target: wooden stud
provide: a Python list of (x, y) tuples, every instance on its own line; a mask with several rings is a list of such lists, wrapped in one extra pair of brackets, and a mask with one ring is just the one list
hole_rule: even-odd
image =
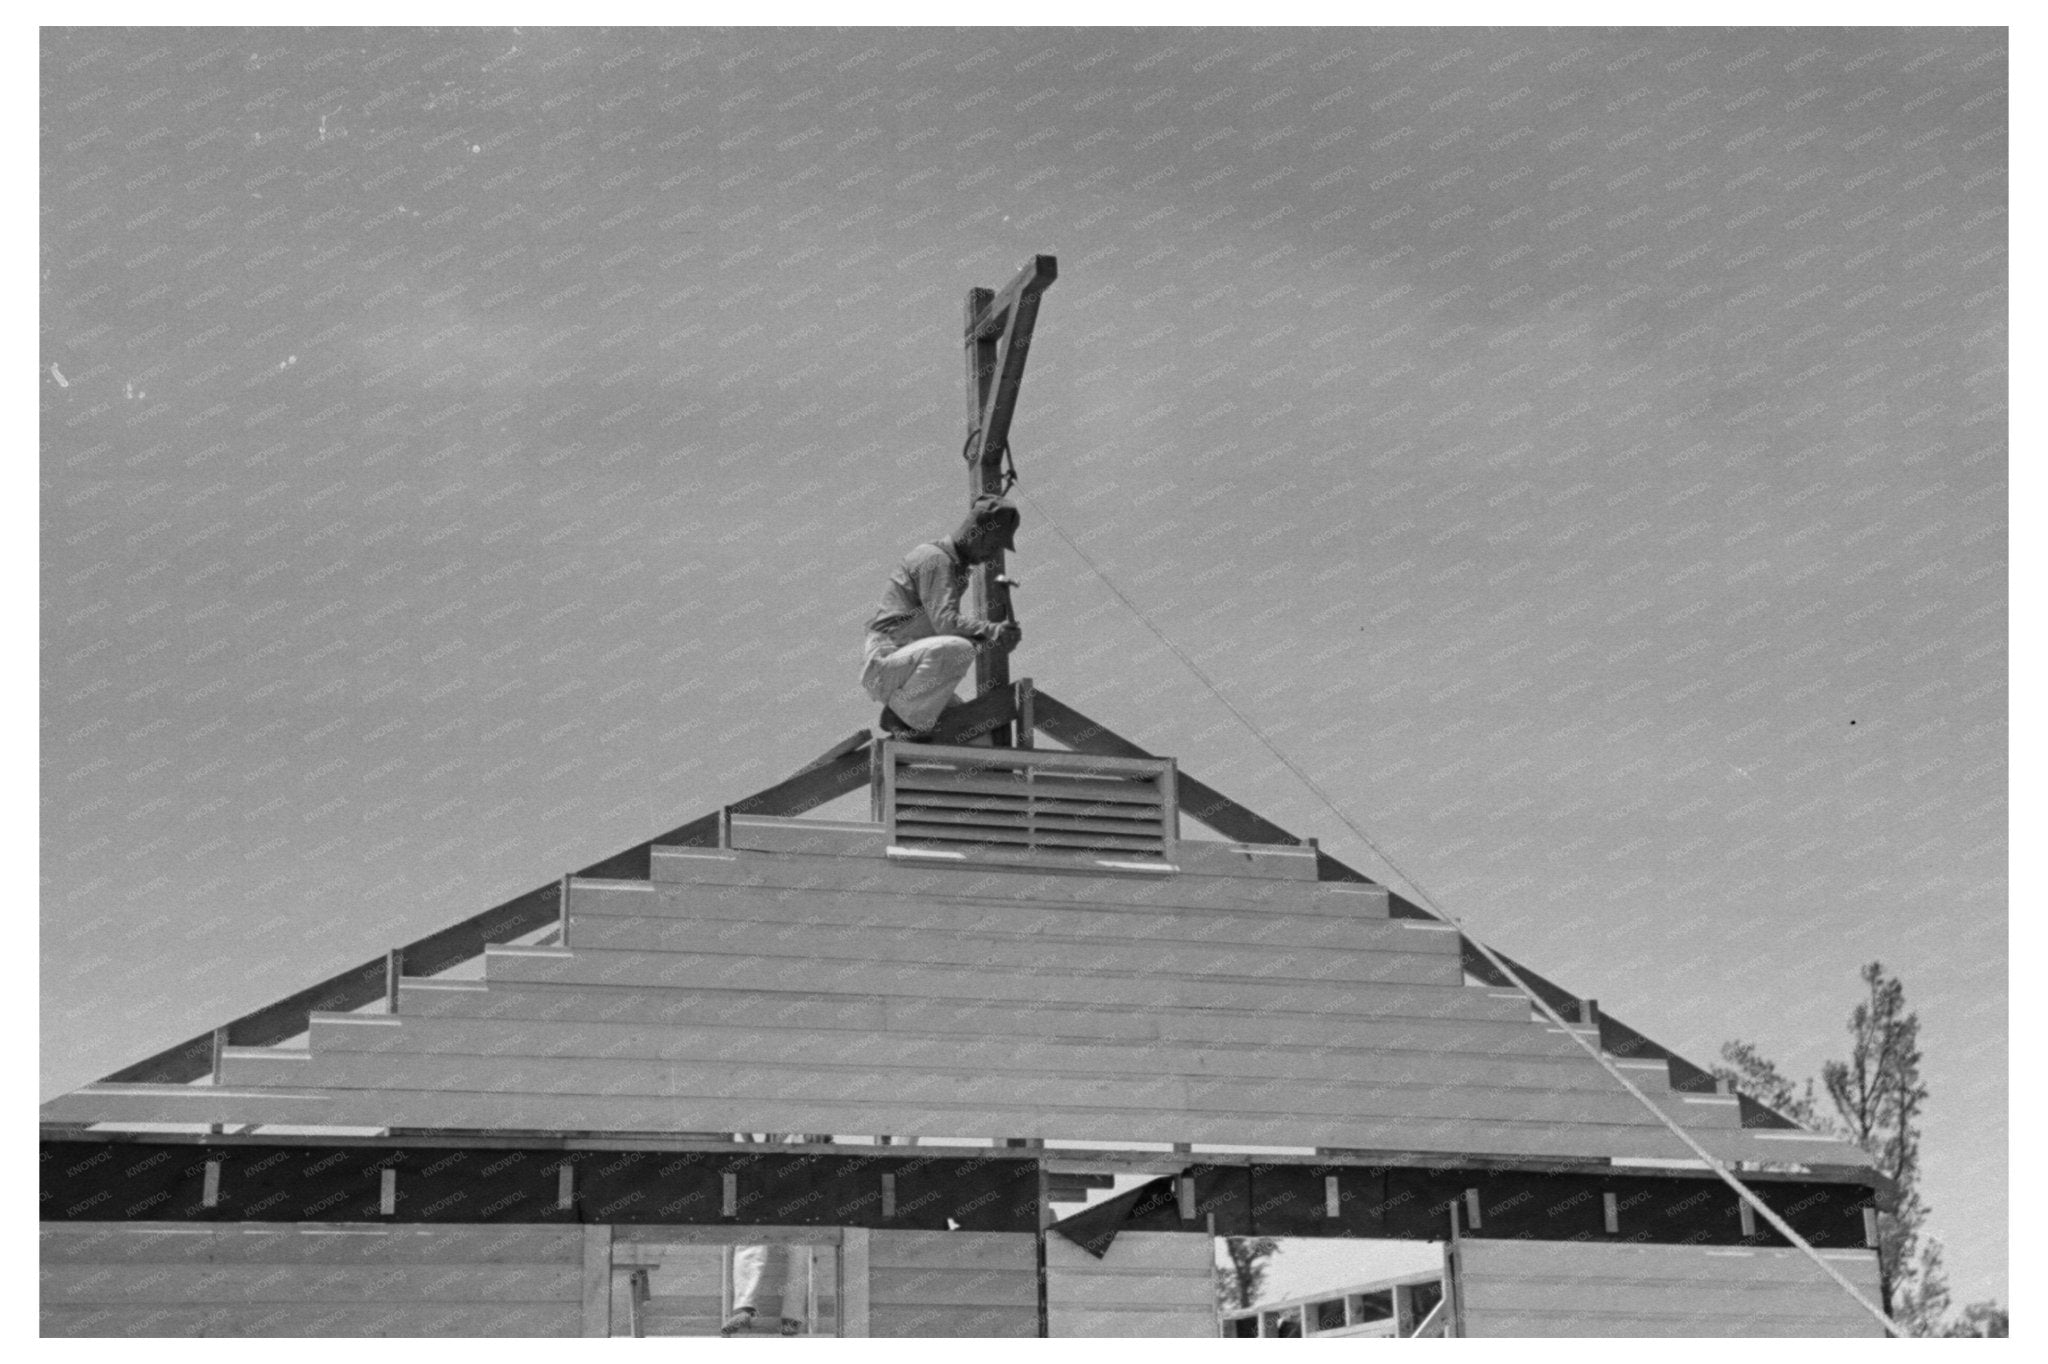
[(885, 1219), (894, 1218), (896, 1211), (896, 1175), (892, 1173), (884, 1173), (880, 1176), (881, 1182), (881, 1216)]
[(870, 1334), (870, 1233), (867, 1228), (845, 1228), (839, 1262), (840, 1332), (849, 1338), (867, 1338)]
[(1036, 1329), (1038, 1338), (1050, 1338), (1049, 1308), (1049, 1282), (1047, 1236), (1054, 1219), (1050, 1193), (1050, 1179), (1047, 1164), (1041, 1159), (1037, 1164), (1037, 1184), (1038, 1224), (1035, 1235), (1034, 1252), (1036, 1283)]
[(1191, 1221), (1196, 1218), (1196, 1190), (1194, 1178), (1189, 1175), (1182, 1175), (1177, 1178), (1177, 1189), (1180, 1220)]
[(1325, 1177), (1325, 1216), (1329, 1219), (1339, 1218), (1341, 1211), (1341, 1200), (1338, 1176), (1333, 1174)]
[(210, 1067), (213, 1086), (221, 1085), (225, 1050), (228, 1043), (228, 1029), (223, 1027), (213, 1029), (211, 1036), (211, 1062)]
[(387, 1166), (380, 1170), (379, 1213), (389, 1217), (396, 1214), (397, 1171), (395, 1167)]
[[(1602, 1197), (1604, 1230), (1609, 1234), (1619, 1234), (1619, 1204), (1618, 1195), (1612, 1192), (1603, 1192)], [(1751, 1229), (1745, 1226), (1745, 1235)], [(1747, 1205), (1743, 1204), (1744, 1210), (1747, 1211)]]
[(571, 905), (571, 876), (565, 874), (560, 881), (560, 907), (558, 932), (556, 940), (559, 946), (567, 947), (569, 939), (569, 925)]
[(210, 1159), (205, 1162), (202, 1195), (202, 1207), (213, 1208), (219, 1205), (222, 1170), (222, 1161), (218, 1159)]
[(400, 1004), (400, 986), (403, 970), (403, 950), (398, 948), (387, 949), (385, 960), (385, 992), (386, 1014), (398, 1015)]
[(1034, 747), (1035, 720), (1034, 716), (1035, 690), (1031, 678), (1023, 678), (1016, 683), (1017, 710), (1015, 748), (1030, 749)]
[(582, 1288), (584, 1337), (609, 1337), (611, 1333), (612, 1227), (605, 1224), (585, 1225)]
[(736, 1172), (723, 1172), (721, 1176), (721, 1217), (736, 1217), (738, 1212), (738, 1181)]
[(649, 1297), (649, 1269), (637, 1268), (630, 1272), (628, 1283), (629, 1327), (632, 1338), (642, 1338), (645, 1333), (645, 1323), (644, 1306)]
[(565, 1159), (558, 1168), (557, 1209), (563, 1211), (571, 1210), (574, 1205), (574, 1163)]
[(869, 752), (870, 823), (886, 823), (887, 819), (884, 798), (884, 771), (894, 765), (887, 756), (888, 746), (886, 741), (873, 744)]
[(1875, 1249), (1880, 1246), (1879, 1221), (1876, 1209), (1866, 1207), (1862, 1211), (1866, 1247)]
[(1754, 1210), (1747, 1200), (1738, 1199), (1738, 1209), (1741, 1235), (1746, 1238), (1756, 1236), (1756, 1223)]
[[(1446, 1338), (1461, 1338), (1464, 1334), (1464, 1309), (1462, 1301), (1462, 1235), (1458, 1202), (1452, 1201), (1449, 1210), (1450, 1230), (1444, 1253), (1444, 1303), (1446, 1314), (1446, 1326), (1444, 1334)], [(1411, 1322), (1407, 1329), (1411, 1331), (1415, 1328)]]
[(1465, 1192), (1464, 1200), (1468, 1226), (1475, 1231), (1483, 1226), (1481, 1211), (1480, 1192), (1477, 1188), (1468, 1188)]

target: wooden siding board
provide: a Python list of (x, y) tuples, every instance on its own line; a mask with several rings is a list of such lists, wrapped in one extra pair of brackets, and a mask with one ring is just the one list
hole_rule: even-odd
[(138, 1226), (43, 1225), (42, 1330), (46, 1336), (230, 1336), (579, 1335), (583, 1328), (583, 1231), (579, 1228), (516, 1227), (348, 1228), (319, 1229), (185, 1223)]
[(868, 1260), (870, 1336), (1035, 1336), (1037, 1332), (1035, 1239), (1030, 1233), (909, 1232), (880, 1229), (869, 1233)]
[(905, 1306), (872, 1306), (869, 1336), (892, 1338), (1035, 1338), (1037, 1334), (1037, 1308), (927, 1305)]
[[(1415, 981), (1336, 982), (1100, 973), (1067, 969), (1032, 973), (874, 961), (837, 961), (794, 955), (648, 953), (604, 950), (504, 949), (486, 957), (486, 981), (619, 987), (634, 986), (679, 989), (738, 989), (1081, 1004), (1113, 1003), (1131, 1007), (1214, 1007), (1350, 1015), (1395, 1014), (1412, 1017), (1509, 1018), (1525, 1016), (1526, 1006), (1477, 989)], [(1433, 972), (1441, 958), (1421, 958)]]
[(869, 1265), (873, 1271), (963, 1267), (990, 1269), (1030, 1270), (1035, 1276), (1035, 1238), (1028, 1233), (983, 1232), (979, 1233), (878, 1230), (869, 1233)]
[(1066, 973), (1090, 976), (1142, 973), (1237, 980), (1249, 977), (1300, 982), (1405, 983), (1464, 988), (1458, 957), (1434, 936), (1417, 934), (1367, 948), (1324, 945), (1311, 948), (1229, 943), (1194, 943), (1167, 938), (1145, 941), (1050, 937), (958, 928), (936, 929), (704, 920), (611, 918), (598, 922), (572, 917), (572, 952), (629, 951), (653, 960), (674, 955), (723, 959), (789, 953), (813, 960)]
[(1419, 931), (1402, 921), (1287, 912), (1258, 914), (978, 904), (927, 897), (893, 897), (831, 893), (810, 897), (780, 892), (719, 897), (592, 893), (572, 890), (569, 945), (573, 949), (612, 947), (690, 952), (704, 942), (787, 939), (792, 933), (915, 935), (926, 941), (953, 940), (1015, 945), (1046, 941), (1086, 953), (1130, 945), (1156, 948), (1163, 944), (1244, 953), (1396, 953), (1444, 959), (1452, 969), (1433, 978), (1460, 986), (1463, 976), (1455, 934)]
[(253, 1307), (45, 1307), (41, 1312), (40, 1334), (49, 1337), (290, 1337), (575, 1337), (581, 1334), (582, 1308), (575, 1304), (513, 1304), (495, 1303), (388, 1306), (380, 1304), (299, 1305), (278, 1304)]
[(478, 1265), (568, 1263), (581, 1254), (583, 1229), (529, 1224), (380, 1226), (365, 1224), (306, 1227), (291, 1225), (138, 1224), (93, 1222), (44, 1222), (40, 1230), (40, 1254), (43, 1264), (120, 1264), (135, 1263), (249, 1265), (443, 1264), (457, 1261)]
[(1075, 1276), (1061, 1286), (1060, 1299), (1066, 1306), (1088, 1308), (1193, 1308), (1207, 1314), (1213, 1311), (1215, 1290), (1212, 1280), (1172, 1273), (1110, 1271), (1092, 1276)]
[(665, 1025), (532, 1021), (509, 1026), (501, 1020), (408, 1017), (399, 1028), (314, 1024), (311, 1049), (318, 1054), (421, 1055), (659, 1060), (767, 1065), (828, 1065), (883, 1069), (960, 1069), (1007, 1074), (1085, 1075), (1100, 1072), (1344, 1080), (1359, 1082), (1470, 1084), (1610, 1091), (1613, 1081), (1581, 1055), (1496, 1055), (1445, 1049), (1390, 1050), (1386, 1048), (1304, 1044), (1171, 1044), (1142, 1039), (1096, 1043), (1038, 1041), (1009, 1034), (975, 1035), (940, 1030), (875, 1032), (769, 1026), (673, 1027)]
[(47, 1304), (183, 1304), (201, 1301), (212, 1303), (349, 1303), (374, 1301), (392, 1304), (484, 1301), (581, 1303), (581, 1263), (528, 1265), (447, 1263), (280, 1265), (153, 1264), (144, 1269), (132, 1263), (115, 1266), (81, 1263), (45, 1266), (41, 1276), (42, 1297)]
[(1105, 904), (1144, 904), (1184, 906), (1290, 904), (1328, 892), (1291, 874), (1298, 859), (1286, 856), (1259, 856), (1232, 845), (1183, 840), (1176, 847), (1215, 855), (1198, 871), (1147, 877), (1114, 875), (1082, 869), (1041, 870), (860, 858), (810, 858), (746, 852), (721, 853), (702, 849), (654, 849), (651, 881), (664, 884), (707, 886), (746, 885), (920, 894), (964, 893), (1006, 899)]
[(1004, 1265), (987, 1269), (922, 1267), (901, 1269), (870, 1268), (870, 1300), (896, 1304), (913, 1302), (924, 1305), (1029, 1307), (1035, 1311), (1036, 1297), (1035, 1266)]
[[(194, 1087), (93, 1086), (53, 1101), (44, 1110), (46, 1119), (107, 1122), (229, 1122), (594, 1131), (782, 1131), (881, 1132), (937, 1138), (1026, 1132), (1069, 1142), (1137, 1141), (1340, 1147), (1348, 1149), (1514, 1156), (1683, 1156), (1687, 1153), (1659, 1127), (1589, 1123), (1523, 1122), (1360, 1115), (1342, 1119), (1285, 1113), (1256, 1115), (1122, 1109), (1116, 1110), (808, 1102), (800, 1098), (736, 1097), (715, 1101), (583, 1095), (517, 1095), (389, 1089), (343, 1091), (296, 1096)], [(1720, 1159), (1782, 1161), (1804, 1155), (1740, 1129), (1693, 1134)]]
[(487, 991), (404, 991), (400, 1000), (404, 1017), (614, 1023), (624, 1026), (724, 1026), (744, 1018), (771, 1020), (781, 1026), (826, 1028), (845, 1032), (985, 1034), (1088, 1042), (1133, 1039), (1193, 1044), (1239, 1042), (1251, 1045), (1331, 1045), (1568, 1058), (1591, 1066), (1570, 1039), (1529, 1025), (1526, 1011), (1508, 1006), (1489, 1017), (1445, 1018), (1402, 1016), (1331, 1018), (1314, 1012), (1215, 1008), (1167, 1010), (1007, 1001), (889, 999), (876, 996), (789, 991), (676, 991), (500, 982)]
[[(778, 1065), (761, 1058), (735, 1064), (619, 1059), (331, 1052), (288, 1063), (262, 1057), (230, 1057), (224, 1065), (230, 1086), (259, 1085), (268, 1072), (281, 1084), (334, 1090), (390, 1088), (488, 1094), (626, 1096), (693, 1100), (721, 1108), (737, 1099), (798, 1094), (819, 1102), (854, 1104), (882, 1102), (973, 1108), (1021, 1107), (1042, 1111), (1110, 1109), (1196, 1114), (1258, 1113), (1334, 1120), (1358, 1115), (1647, 1125), (1655, 1120), (1620, 1089), (1563, 1090), (1538, 1084), (1450, 1087), (1431, 1081), (1406, 1084), (1358, 1083), (1345, 1079), (1243, 1078), (1161, 1075), (1134, 1069), (1120, 1074), (1025, 1075), (925, 1068), (896, 1070)], [(1688, 1129), (1738, 1128), (1739, 1116), (1733, 1108), (1709, 1107), (1681, 1115)]]
[(1050, 1335), (1057, 1338), (1214, 1338), (1217, 1333), (1213, 1317), (1184, 1310), (1110, 1310), (1070, 1306), (1050, 1313)]
[[(1466, 1335), (1475, 1336), (1532, 1335), (1607, 1336), (1873, 1336), (1881, 1334), (1876, 1322), (1798, 1251), (1777, 1249), (1731, 1250), (1684, 1246), (1488, 1240), (1476, 1237), (1460, 1244), (1461, 1284)], [(1875, 1301), (1878, 1290), (1874, 1252), (1827, 1252), (1828, 1258)]]
[(1046, 1237), (1048, 1326), (1054, 1337), (1213, 1337), (1217, 1334), (1213, 1282), (1213, 1240), (1204, 1234), (1136, 1231), (1120, 1234), (1100, 1260), (1058, 1234)]

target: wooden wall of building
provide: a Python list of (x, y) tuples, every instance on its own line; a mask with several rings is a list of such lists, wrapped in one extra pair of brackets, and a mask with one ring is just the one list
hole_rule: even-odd
[(45, 1336), (337, 1337), (362, 1336), (579, 1336), (585, 1328), (585, 1231), (581, 1226), (358, 1225), (43, 1223), (41, 1230), (41, 1334)]
[[(949, 1231), (945, 1232), (871, 1231), (864, 1234), (848, 1231), (848, 1240), (865, 1239), (868, 1335), (874, 1337), (1037, 1337), (1038, 1331), (1036, 1238), (1029, 1233)], [(848, 1244), (848, 1276), (857, 1274), (856, 1247)]]
[(1058, 1337), (1214, 1338), (1218, 1333), (1214, 1280), (1214, 1241), (1209, 1236), (1169, 1232), (1125, 1232), (1117, 1236), (1100, 1260), (1059, 1234), (1047, 1236), (1048, 1334)]
[[(1883, 1335), (1876, 1322), (1800, 1251), (1784, 1249), (1466, 1239), (1458, 1245), (1460, 1309), (1466, 1337), (1649, 1336), (1700, 1337), (1827, 1337)], [(1875, 1251), (1827, 1251), (1821, 1253), (1874, 1303), (1880, 1295)]]

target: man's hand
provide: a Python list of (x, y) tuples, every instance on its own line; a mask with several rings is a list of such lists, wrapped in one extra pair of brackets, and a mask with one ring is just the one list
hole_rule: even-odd
[(998, 622), (991, 642), (995, 647), (1006, 650), (1015, 648), (1021, 640), (1022, 632), (1021, 625), (1013, 619)]

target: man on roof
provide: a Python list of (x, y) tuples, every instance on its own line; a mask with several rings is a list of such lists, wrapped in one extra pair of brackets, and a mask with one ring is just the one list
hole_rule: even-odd
[(986, 621), (961, 614), (971, 566), (991, 560), (998, 551), (1012, 550), (1021, 515), (1015, 505), (993, 494), (978, 495), (966, 520), (950, 536), (912, 548), (893, 572), (867, 628), (861, 684), (869, 697), (883, 705), (879, 725), (885, 733), (920, 742), (932, 739), (943, 711), (957, 702), (953, 688), (973, 667), (977, 648), (1013, 649), (1021, 639), (1021, 628), (1015, 620)]

